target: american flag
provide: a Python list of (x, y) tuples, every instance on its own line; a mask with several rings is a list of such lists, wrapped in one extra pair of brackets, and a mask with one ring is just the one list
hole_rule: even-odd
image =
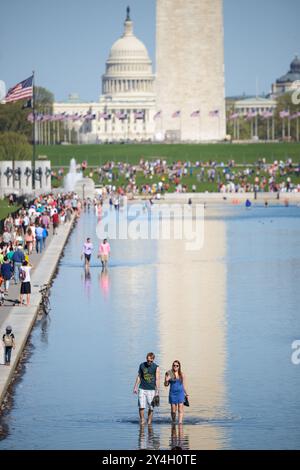
[(293, 120), (298, 118), (300, 114), (300, 113), (296, 112), (296, 113), (290, 116), (289, 117), (290, 120)]
[(94, 120), (96, 118), (96, 114), (92, 113), (87, 113), (84, 117), (85, 120)]
[(124, 112), (117, 112), (116, 115), (119, 120), (123, 120), (127, 119), (127, 114)]
[(262, 116), (265, 120), (266, 119), (273, 117), (273, 112), (271, 111), (266, 111), (262, 113)]
[(135, 119), (144, 119), (145, 113), (144, 115), (144, 111), (138, 111), (140, 112), (135, 112), (134, 115)]
[(111, 114), (105, 113), (107, 112), (101, 112), (103, 113), (98, 113), (98, 120), (100, 121), (102, 117), (105, 120), (110, 120), (111, 118)]
[(281, 119), (283, 119), (290, 116), (290, 112), (288, 110), (284, 110), (283, 112), (282, 110), (279, 114)]
[(25, 99), (27, 98), (31, 98), (33, 94), (33, 76), (32, 76), (27, 79), (19, 83), (13, 87), (9, 89), (7, 94), (5, 98), (6, 103), (12, 102)]
[(245, 119), (248, 120), (249, 120), (257, 116), (257, 112), (249, 111), (251, 112), (249, 112), (245, 115)]
[(155, 120), (161, 117), (162, 115), (162, 111), (158, 111), (154, 116), (154, 120)]
[(199, 117), (200, 115), (200, 110), (196, 110), (198, 111), (194, 111), (191, 115), (191, 117), (195, 118), (193, 117)]
[(210, 117), (219, 117), (219, 110), (212, 110), (214, 111), (210, 111), (209, 114)]
[(181, 113), (181, 111), (180, 110), (176, 111), (174, 114), (173, 112), (172, 118), (176, 118), (180, 117)]
[(239, 117), (239, 113), (232, 113), (234, 114), (230, 115), (229, 120), (234, 120), (238, 118)]

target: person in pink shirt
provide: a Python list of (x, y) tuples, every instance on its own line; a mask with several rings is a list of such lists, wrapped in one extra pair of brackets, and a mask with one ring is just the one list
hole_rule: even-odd
[(105, 240), (104, 238), (103, 243), (100, 244), (98, 258), (102, 259), (101, 260), (102, 265), (102, 269), (105, 269), (107, 266), (108, 261), (110, 253), (110, 246), (106, 238)]

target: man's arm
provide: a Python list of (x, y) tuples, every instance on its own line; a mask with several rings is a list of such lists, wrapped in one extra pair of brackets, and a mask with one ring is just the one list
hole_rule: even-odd
[(134, 394), (137, 394), (138, 392), (138, 387), (141, 381), (140, 377), (139, 373), (136, 379), (133, 391)]

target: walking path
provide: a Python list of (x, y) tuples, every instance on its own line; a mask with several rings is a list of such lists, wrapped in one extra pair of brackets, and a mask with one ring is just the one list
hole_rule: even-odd
[(11, 325), (15, 336), (16, 348), (12, 351), (11, 366), (0, 365), (0, 407), (4, 399), (8, 387), (27, 341), (29, 335), (34, 325), (38, 313), (41, 300), (41, 295), (39, 291), (42, 286), (50, 282), (54, 274), (62, 252), (74, 223), (74, 217), (71, 222), (59, 226), (57, 235), (52, 236), (52, 226), (50, 229), (46, 248), (40, 256), (34, 252), (30, 257), (30, 261), (34, 268), (31, 271), (31, 292), (30, 306), (20, 305), (13, 306), (16, 300), (19, 300), (20, 290), (20, 284), (14, 286), (14, 280), (12, 279), (8, 294), (5, 301), (4, 306), (0, 307), (0, 323), (1, 341), (6, 325)]

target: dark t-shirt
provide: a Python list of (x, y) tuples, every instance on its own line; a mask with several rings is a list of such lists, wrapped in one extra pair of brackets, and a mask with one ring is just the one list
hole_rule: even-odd
[(146, 361), (140, 365), (138, 373), (140, 377), (141, 382), (140, 383), (140, 388), (144, 390), (155, 390), (156, 386), (156, 371), (159, 366), (157, 364), (153, 363), (149, 366)]

